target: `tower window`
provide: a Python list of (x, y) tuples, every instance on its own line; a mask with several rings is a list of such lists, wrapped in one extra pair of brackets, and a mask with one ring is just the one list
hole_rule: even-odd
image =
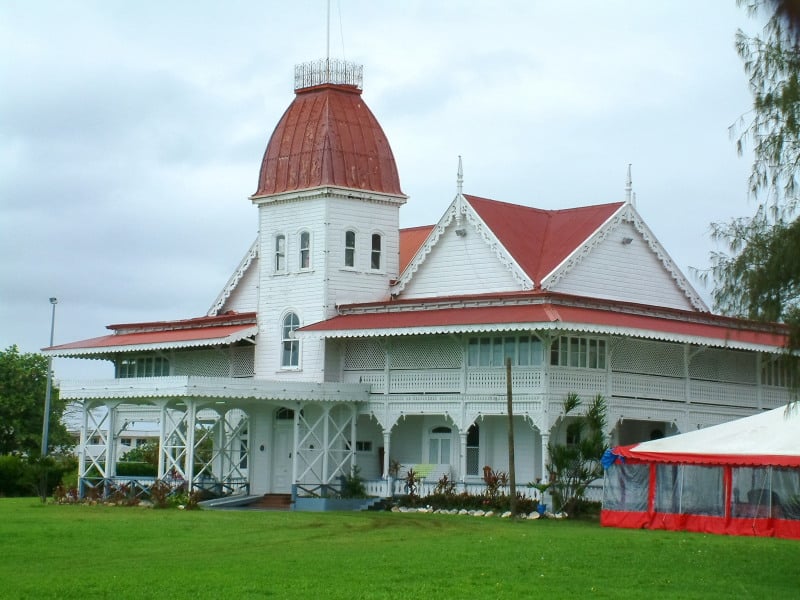
[(381, 259), (382, 239), (380, 234), (373, 234), (371, 240), (372, 238), (371, 253), (371, 269), (376, 270), (381, 270)]
[(310, 233), (306, 231), (300, 232), (300, 247), (299, 262), (301, 270), (306, 270), (310, 268)]
[(282, 341), (281, 366), (284, 368), (297, 368), (299, 365), (300, 340), (295, 337), (294, 332), (298, 329), (300, 324), (299, 319), (295, 313), (291, 312), (284, 317), (282, 327)]
[(282, 273), (286, 271), (286, 239), (284, 235), (280, 234), (275, 237), (275, 271), (278, 273)]
[(345, 267), (355, 267), (356, 240), (356, 231), (348, 230), (345, 234), (345, 254), (344, 263)]

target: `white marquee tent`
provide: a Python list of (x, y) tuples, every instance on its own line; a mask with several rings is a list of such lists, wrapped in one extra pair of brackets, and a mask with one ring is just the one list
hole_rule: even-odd
[(607, 526), (697, 531), (722, 533), (800, 538), (800, 408), (789, 407), (776, 409), (716, 426), (675, 436), (609, 450), (604, 458), (606, 469), (601, 523)]

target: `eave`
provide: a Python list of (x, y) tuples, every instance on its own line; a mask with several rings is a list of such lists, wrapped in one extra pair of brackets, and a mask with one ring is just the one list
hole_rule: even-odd
[(386, 337), (403, 335), (468, 334), (510, 331), (575, 332), (601, 335), (624, 336), (706, 346), (766, 352), (781, 352), (786, 342), (786, 329), (780, 325), (760, 323), (705, 313), (614, 302), (559, 294), (533, 292), (456, 298), (387, 302), (340, 307), (340, 316), (302, 328), (300, 334), (329, 338)]

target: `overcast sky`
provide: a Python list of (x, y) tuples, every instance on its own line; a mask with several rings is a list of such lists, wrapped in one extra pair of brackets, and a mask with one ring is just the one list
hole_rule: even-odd
[[(27, 352), (49, 344), (50, 296), (57, 296), (56, 344), (105, 335), (107, 324), (204, 316), (257, 234), (256, 209), (247, 198), (255, 191), (261, 159), (271, 132), (293, 97), (293, 66), (298, 63), (324, 57), (326, 50), (326, 1), (62, 1), (1, 0), (0, 11), (0, 348), (15, 344)], [(402, 227), (435, 223), (455, 195), (457, 156), (463, 155), (466, 193), (543, 208), (560, 208), (624, 200), (625, 170), (631, 162), (638, 210), (682, 270), (708, 300), (709, 294), (690, 274), (690, 267), (705, 268), (712, 248), (708, 223), (753, 212), (746, 190), (750, 157), (738, 157), (728, 128), (750, 109), (751, 100), (733, 38), (738, 27), (752, 32), (758, 27), (733, 0), (615, 1), (331, 1), (331, 56), (364, 64), (364, 98), (381, 123), (391, 143), (408, 203), (401, 211)], [(56, 377), (68, 379), (112, 374), (106, 362), (56, 358)]]

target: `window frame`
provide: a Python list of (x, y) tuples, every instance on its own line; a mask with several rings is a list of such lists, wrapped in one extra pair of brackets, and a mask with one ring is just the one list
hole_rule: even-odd
[(474, 336), (467, 339), (467, 367), (472, 368), (505, 368), (505, 358), (508, 354), (510, 349), (513, 351), (512, 366), (530, 368), (540, 368), (544, 366), (544, 343), (536, 334), (522, 334), (508, 335), (496, 334), (492, 335)]
[(161, 377), (165, 377), (170, 376), (171, 372), (170, 360), (167, 357), (159, 355), (136, 355), (129, 357), (124, 357), (117, 362), (115, 369), (117, 379), (125, 379)]
[[(344, 267), (348, 269), (356, 269), (357, 247), (357, 232), (353, 229), (349, 229), (345, 231), (344, 246)], [(352, 240), (348, 239), (352, 236)]]
[(282, 274), (287, 273), (287, 264), (286, 255), (287, 255), (286, 248), (287, 250), (286, 234), (279, 233), (274, 236), (273, 253), (273, 262), (274, 272), (277, 274)]
[(558, 336), (551, 341), (550, 354), (550, 366), (580, 369), (586, 369), (596, 371), (607, 371), (609, 362), (608, 343), (606, 338), (586, 336)]
[[(383, 269), (382, 255), (383, 251), (383, 238), (382, 234), (376, 232), (371, 235), (370, 256), (370, 270), (375, 271), (382, 271)], [(376, 246), (376, 240), (377, 242), (377, 249)]]
[(301, 349), (300, 340), (292, 334), (300, 327), (300, 319), (296, 312), (292, 311), (287, 311), (281, 319), (281, 326), (280, 337), (281, 341), (280, 360), (280, 365), (282, 370), (299, 370), (300, 366), (300, 353)]
[(311, 232), (307, 230), (303, 230), (299, 232), (298, 241), (299, 246), (298, 249), (299, 271), (308, 271), (312, 269), (311, 256)]

